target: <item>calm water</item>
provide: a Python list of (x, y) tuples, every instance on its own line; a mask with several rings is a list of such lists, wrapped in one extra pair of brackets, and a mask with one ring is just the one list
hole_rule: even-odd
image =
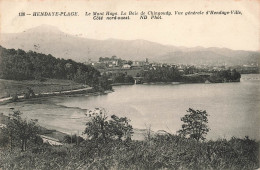
[[(83, 131), (86, 120), (84, 113), (87, 112), (83, 109), (93, 109), (97, 107), (104, 107), (108, 112), (108, 114), (115, 114), (119, 116), (127, 116), (130, 120), (134, 128), (139, 128), (143, 129), (151, 125), (152, 131), (165, 130), (174, 133), (181, 128), (181, 123), (180, 118), (185, 114), (188, 108), (192, 108), (207, 111), (209, 115), (209, 126), (211, 130), (207, 137), (208, 139), (227, 138), (234, 136), (239, 137), (250, 136), (251, 138), (260, 139), (259, 135), (260, 99), (260, 75), (243, 75), (240, 83), (203, 84), (186, 84), (174, 85), (170, 84), (164, 85), (143, 85), (121, 86), (114, 87), (115, 92), (106, 95), (96, 96), (66, 97), (61, 97), (51, 98), (45, 101), (38, 101), (22, 103), (17, 104), (18, 109), (24, 112), (26, 116), (39, 119), (40, 124), (49, 127), (68, 132)], [(2, 105), (0, 109), (5, 109)]]

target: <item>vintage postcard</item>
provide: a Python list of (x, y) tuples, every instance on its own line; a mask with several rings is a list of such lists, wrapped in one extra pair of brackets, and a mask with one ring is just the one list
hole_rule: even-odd
[(0, 169), (148, 169), (259, 169), (260, 126), (260, 65), (260, 0), (228, 0), (224, 1), (212, 0), (120, 0), (74, 0), (0, 0)]

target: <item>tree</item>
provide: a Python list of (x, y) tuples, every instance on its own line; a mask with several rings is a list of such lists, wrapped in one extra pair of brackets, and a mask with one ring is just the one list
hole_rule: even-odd
[(190, 109), (186, 111), (190, 114), (187, 114), (183, 117), (180, 119), (185, 123), (182, 125), (182, 129), (177, 132), (184, 137), (189, 136), (189, 138), (192, 138), (197, 140), (197, 141), (201, 140), (205, 140), (205, 136), (210, 129), (209, 128), (207, 124), (208, 122), (208, 115), (206, 111), (198, 110), (196, 110), (189, 108)]
[(105, 74), (104, 74), (99, 78), (98, 82), (99, 80), (99, 90), (112, 90), (111, 81), (107, 80), (110, 78)]
[(27, 91), (24, 95), (24, 97), (25, 99), (34, 98), (36, 97), (34, 91), (29, 87), (27, 87)]
[(237, 80), (241, 78), (241, 74), (240, 73), (235, 70), (237, 69), (235, 69), (231, 71), (232, 80)]
[(90, 137), (91, 140), (95, 140), (98, 143), (106, 143), (111, 140), (117, 139), (120, 140), (123, 138), (127, 139), (125, 140), (130, 140), (133, 132), (133, 128), (132, 127), (129, 123), (130, 120), (125, 117), (118, 117), (114, 115), (112, 115), (109, 120), (106, 111), (103, 109), (96, 108), (94, 111), (89, 111), (89, 115), (90, 119), (91, 120), (86, 123), (86, 128), (84, 132), (86, 134)]
[(131, 66), (133, 63), (130, 59), (127, 63), (128, 64)]
[(108, 122), (107, 119), (108, 118), (104, 109), (101, 109), (97, 108), (93, 111), (89, 111), (89, 117), (92, 119), (86, 123), (86, 128), (84, 132), (86, 134), (92, 139), (97, 141), (98, 142), (104, 142), (106, 143), (108, 138), (109, 138)]
[(20, 144), (22, 152), (23, 150), (24, 152), (27, 148), (28, 141), (32, 140), (36, 141), (37, 140), (37, 136), (39, 133), (39, 129), (37, 125), (37, 120), (33, 120), (27, 121), (26, 119), (22, 119), (21, 116), (22, 113), (19, 111), (13, 111), (13, 113), (9, 115), (9, 119), (5, 129), (4, 130), (5, 135), (9, 136), (9, 141), (12, 149), (13, 146), (18, 143), (19, 144)]
[(125, 117), (120, 117), (122, 118), (115, 116), (117, 115), (112, 115), (111, 118), (110, 122), (109, 120), (109, 125), (110, 129), (109, 129), (112, 134), (112, 135), (110, 136), (115, 137), (120, 140), (123, 138), (121, 137), (125, 137), (126, 140), (130, 140), (133, 133), (133, 127), (129, 124), (130, 120)]

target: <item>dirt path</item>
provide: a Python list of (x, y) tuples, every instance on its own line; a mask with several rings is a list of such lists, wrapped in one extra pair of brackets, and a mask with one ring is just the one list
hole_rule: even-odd
[[(89, 87), (85, 88), (72, 90), (63, 91), (55, 92), (51, 92), (41, 93), (40, 95), (44, 95), (43, 96), (47, 95), (51, 95), (64, 94), (68, 94), (78, 92), (89, 90), (93, 89), (91, 88), (93, 87)], [(7, 97), (5, 98), (1, 98), (0, 101), (1, 102), (7, 101), (12, 99), (12, 97)], [(18, 99), (23, 99), (24, 97), (25, 96), (22, 95), (18, 96)], [(37, 96), (39, 95), (39, 94), (34, 94)]]

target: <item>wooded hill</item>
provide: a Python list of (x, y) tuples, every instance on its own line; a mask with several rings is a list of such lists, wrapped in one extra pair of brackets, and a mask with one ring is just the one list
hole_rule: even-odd
[(52, 55), (46, 55), (41, 53), (37, 53), (32, 51), (26, 52), (20, 49), (17, 50), (13, 49), (6, 49), (0, 46), (0, 78), (4, 79), (15, 80), (44, 80), (45, 78), (56, 79), (67, 79), (82, 83), (87, 84), (91, 86), (98, 86), (102, 82), (104, 82), (104, 77), (101, 81), (101, 77), (100, 72), (91, 66), (84, 65), (83, 63), (79, 63), (74, 61), (70, 59), (67, 60), (53, 57)]

